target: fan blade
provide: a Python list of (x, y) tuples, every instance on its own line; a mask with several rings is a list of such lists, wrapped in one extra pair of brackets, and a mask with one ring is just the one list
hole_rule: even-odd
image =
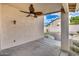
[(39, 16), (44, 14), (41, 12), (35, 12), (35, 14)]
[(57, 11), (44, 14), (42, 15), (46, 15), (54, 13), (61, 12), (61, 10)]
[(20, 12), (26, 13), (30, 13), (25, 11), (20, 10)]
[(29, 15), (25, 16), (27, 17), (31, 16)]

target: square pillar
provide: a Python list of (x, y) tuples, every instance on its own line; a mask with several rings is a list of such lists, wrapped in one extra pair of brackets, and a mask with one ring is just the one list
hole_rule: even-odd
[(69, 34), (69, 13), (67, 12), (61, 12), (61, 50), (68, 51), (69, 51), (70, 47)]

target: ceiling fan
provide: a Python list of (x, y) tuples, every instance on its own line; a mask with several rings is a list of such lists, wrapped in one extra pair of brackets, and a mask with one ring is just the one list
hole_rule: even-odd
[(26, 13), (29, 14), (25, 17), (30, 17), (32, 13), (34, 16), (33, 17), (37, 18), (37, 16), (50, 14), (63, 11), (62, 9), (58, 11), (50, 12), (45, 14), (42, 12), (35, 12), (35, 8), (34, 8), (33, 4), (30, 4), (29, 8), (29, 12), (20, 10), (20, 12)]
[(35, 10), (33, 6), (33, 4), (30, 4), (29, 8), (29, 12), (23, 11), (21, 9), (20, 13), (21, 12), (29, 14), (25, 17), (27, 17), (31, 16), (31, 14), (35, 15), (32, 17), (38, 18), (36, 17), (44, 14), (41, 12), (35, 12)]

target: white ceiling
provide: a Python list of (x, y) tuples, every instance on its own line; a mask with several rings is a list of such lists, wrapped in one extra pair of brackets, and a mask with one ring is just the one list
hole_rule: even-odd
[[(58, 11), (61, 9), (61, 4), (59, 3), (34, 3), (33, 6), (34, 4), (35, 11), (42, 11), (44, 13), (48, 13)], [(31, 3), (13, 3), (7, 4), (7, 3), (3, 5), (8, 5), (19, 10), (29, 11), (28, 8), (30, 4)]]

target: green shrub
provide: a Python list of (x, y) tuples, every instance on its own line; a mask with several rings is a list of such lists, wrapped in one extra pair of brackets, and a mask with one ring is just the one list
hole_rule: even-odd
[(71, 25), (74, 25), (79, 24), (79, 16), (75, 16), (77, 17), (71, 17), (70, 22)]
[(70, 49), (75, 52), (79, 54), (79, 48), (73, 47), (70, 48)]

